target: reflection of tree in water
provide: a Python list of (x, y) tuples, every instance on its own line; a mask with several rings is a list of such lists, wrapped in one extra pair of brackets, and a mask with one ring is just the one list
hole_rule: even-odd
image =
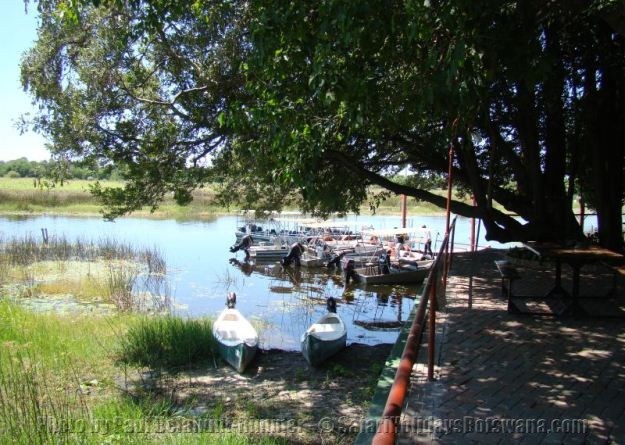
[(397, 330), (402, 327), (404, 323), (403, 314), (404, 299), (408, 298), (412, 301), (414, 298), (394, 290), (390, 291), (382, 289), (377, 292), (369, 291), (365, 293), (365, 298), (361, 298), (357, 301), (354, 312), (353, 323), (368, 330)]
[(410, 286), (375, 286), (368, 289), (357, 287), (345, 287), (340, 271), (323, 268), (283, 267), (277, 261), (269, 263), (253, 263), (231, 262), (245, 273), (262, 275), (270, 279), (268, 289), (272, 296), (267, 302), (267, 307), (272, 317), (271, 335), (298, 338), (307, 327), (325, 313), (327, 298), (334, 297), (338, 304), (338, 313), (348, 325), (358, 325), (370, 331), (398, 331), (407, 317), (402, 311), (411, 309), (412, 304), (406, 304), (406, 297), (412, 301), (417, 288)]

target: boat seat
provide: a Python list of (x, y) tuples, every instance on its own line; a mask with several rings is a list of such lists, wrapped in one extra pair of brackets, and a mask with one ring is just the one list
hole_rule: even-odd
[(228, 330), (221, 330), (219, 332), (223, 338), (223, 339), (228, 340), (230, 340), (238, 338), (237, 332), (236, 331)]
[(332, 340), (340, 337), (341, 331), (335, 330), (331, 330), (333, 331), (321, 332), (314, 332), (315, 336), (322, 340)]
[(377, 274), (376, 266), (378, 265), (371, 262), (367, 262), (365, 265), (365, 273), (368, 275), (372, 275)]
[(332, 324), (324, 324), (316, 325), (309, 331), (312, 333), (336, 332), (336, 326), (340, 325), (338, 324), (340, 323), (334, 323)]

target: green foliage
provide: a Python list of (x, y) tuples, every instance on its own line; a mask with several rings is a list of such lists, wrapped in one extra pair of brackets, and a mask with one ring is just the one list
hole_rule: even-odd
[(28, 161), (25, 157), (20, 159), (8, 161), (0, 161), (0, 176), (10, 178), (17, 178), (22, 177), (37, 178), (41, 186), (41, 178), (71, 179), (119, 179), (122, 174), (111, 166), (103, 168), (96, 165), (89, 165), (83, 162), (69, 163), (65, 161)]
[(17, 171), (11, 170), (4, 175), (7, 178), (19, 178), (22, 176)]
[(43, 175), (47, 170), (49, 164), (45, 161), (41, 162), (33, 161), (29, 161), (25, 157), (10, 161), (0, 161), (0, 176), (9, 177), (38, 177)]
[(136, 325), (130, 328), (122, 343), (119, 360), (122, 363), (143, 367), (158, 371), (164, 370), (173, 373), (201, 364), (214, 359), (216, 348), (216, 344), (212, 332), (212, 322), (207, 319), (187, 319), (171, 316), (169, 317), (145, 318)]
[(18, 348), (13, 349), (5, 347), (3, 354), (7, 354), (0, 362), (0, 428), (2, 432), (0, 444), (31, 444), (36, 445), (72, 443), (72, 433), (68, 425), (77, 425), (79, 420), (85, 420), (86, 414), (80, 392), (58, 391), (52, 384), (53, 378), (51, 374), (30, 350)]
[[(477, 208), (454, 199), (452, 212), (482, 218), (489, 239), (504, 241), (533, 239), (558, 240), (582, 236), (572, 210), (573, 196), (581, 189), (597, 210), (603, 243), (620, 249), (625, 135), (625, 41), (617, 2), (543, 2), (539, 0), (491, 2), (479, 8), (465, 0), (426, 1), (374, 0), (350, 2), (304, 0), (234, 2), (222, 0), (184, 5), (161, 0), (99, 1), (48, 0), (37, 4), (42, 17), (38, 40), (22, 61), (22, 81), (42, 110), (31, 125), (48, 136), (59, 165), (79, 160), (93, 166), (118, 168), (128, 180), (121, 189), (96, 187), (93, 191), (107, 207), (106, 216), (113, 217), (147, 206), (153, 210), (171, 193), (179, 203), (189, 203), (189, 191), (213, 181), (223, 184), (220, 202), (273, 210), (292, 203), (314, 213), (358, 211), (371, 184), (443, 207), (446, 200), (430, 190), (448, 176), (450, 148), (454, 183), (475, 197)], [(519, 214), (527, 224), (510, 217), (509, 213)]]

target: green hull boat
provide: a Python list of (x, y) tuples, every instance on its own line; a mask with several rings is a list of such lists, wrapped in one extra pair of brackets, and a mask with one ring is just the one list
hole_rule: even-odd
[(237, 309), (232, 308), (228, 308), (223, 310), (213, 325), (213, 333), (217, 342), (220, 355), (222, 359), (232, 366), (237, 372), (242, 373), (248, 365), (253, 360), (258, 348), (258, 335), (255, 329), (249, 322)]
[(347, 330), (345, 324), (336, 313), (328, 313), (315, 323), (302, 335), (301, 342), (302, 353), (307, 361), (312, 366), (316, 366), (320, 364), (330, 357), (346, 347)]

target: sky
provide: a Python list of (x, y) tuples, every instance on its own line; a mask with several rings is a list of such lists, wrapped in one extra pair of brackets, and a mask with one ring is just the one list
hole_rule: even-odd
[(31, 2), (26, 14), (23, 0), (3, 0), (2, 5), (0, 23), (0, 43), (0, 98), (2, 103), (0, 107), (0, 161), (14, 160), (23, 157), (36, 161), (46, 160), (50, 158), (50, 154), (45, 148), (45, 141), (41, 136), (31, 132), (21, 135), (15, 124), (21, 115), (34, 110), (30, 96), (24, 92), (20, 82), (20, 74), (19, 63), (24, 52), (31, 47), (36, 37), (37, 17), (36, 6)]

